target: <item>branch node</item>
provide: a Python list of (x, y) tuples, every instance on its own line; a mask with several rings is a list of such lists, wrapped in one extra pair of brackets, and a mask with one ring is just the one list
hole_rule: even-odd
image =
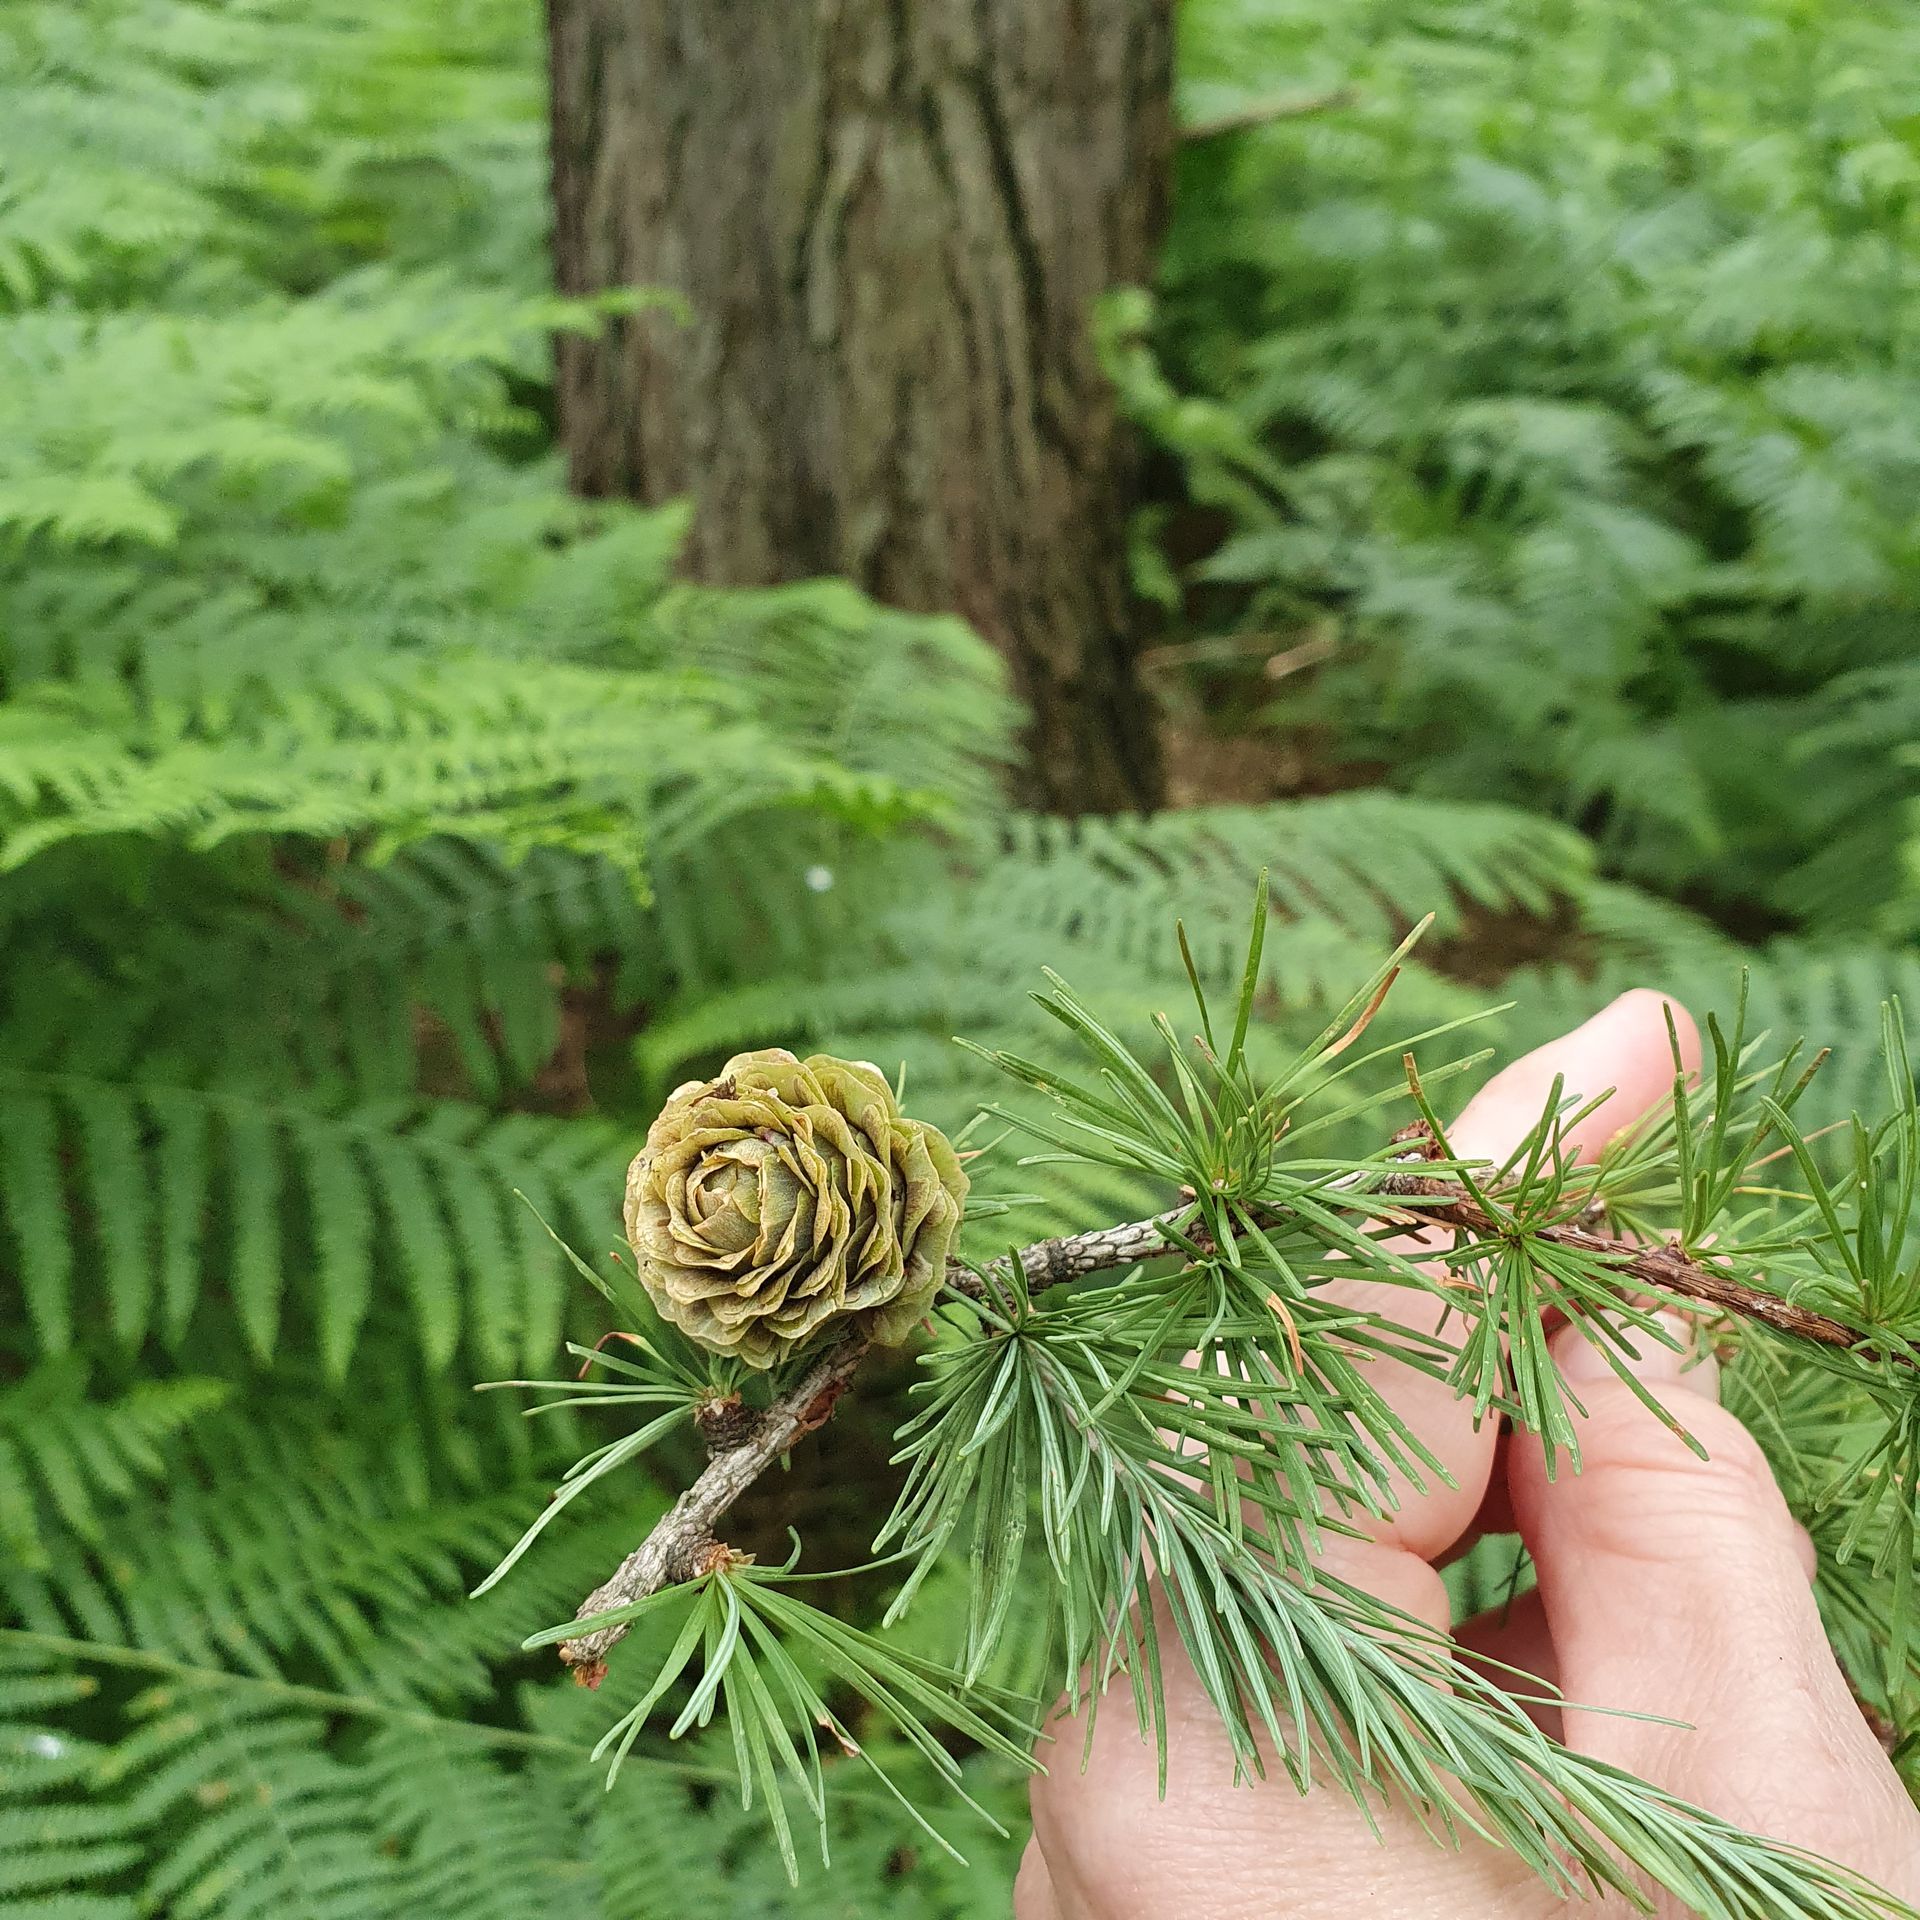
[[(1424, 1118), (1417, 1118), (1391, 1135), (1390, 1145), (1407, 1147), (1409, 1151), (1395, 1157), (1403, 1162), (1429, 1162), (1445, 1158), (1444, 1149), (1435, 1138), (1431, 1127)], [(1382, 1193), (1411, 1196), (1440, 1196), (1456, 1194), (1460, 1191), (1456, 1185), (1427, 1175), (1409, 1172), (1386, 1174), (1378, 1184)]]
[(711, 1457), (743, 1446), (754, 1437), (766, 1417), (760, 1410), (746, 1405), (737, 1391), (723, 1392), (711, 1390), (693, 1405), (693, 1419)]
[(710, 1539), (693, 1553), (691, 1561), (691, 1577), (699, 1578), (752, 1564), (755, 1557), (752, 1553), (741, 1551), (721, 1541)]

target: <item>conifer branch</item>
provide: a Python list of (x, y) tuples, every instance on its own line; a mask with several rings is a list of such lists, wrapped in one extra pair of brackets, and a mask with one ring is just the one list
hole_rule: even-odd
[[(583, 1619), (617, 1609), (706, 1570), (701, 1561), (716, 1545), (712, 1527), (759, 1476), (804, 1435), (822, 1425), (870, 1346), (863, 1334), (835, 1341), (746, 1431), (739, 1443), (718, 1452), (637, 1549), (581, 1604), (576, 1617)], [(625, 1622), (616, 1622), (560, 1643), (559, 1654), (582, 1686), (597, 1687), (605, 1674), (605, 1655), (628, 1632)]]
[[(1556, 1246), (1606, 1259), (1616, 1266), (1624, 1290), (1631, 1291), (1633, 1283), (1759, 1323), (1787, 1336), (1873, 1356), (1863, 1334), (1843, 1322), (1736, 1279), (1724, 1271), (1690, 1257), (1676, 1246), (1639, 1246), (1570, 1223), (1529, 1229), (1531, 1235)], [(1424, 1224), (1449, 1226), (1477, 1238), (1496, 1238), (1502, 1230), (1473, 1201), (1460, 1199), (1420, 1208), (1418, 1218)]]
[[(756, 1479), (799, 1439), (823, 1425), (869, 1349), (863, 1336), (839, 1340), (710, 1463), (641, 1545), (581, 1604), (576, 1617), (584, 1619), (620, 1608), (704, 1570), (700, 1560), (715, 1547), (714, 1525)], [(1752, 1320), (1789, 1337), (1872, 1355), (1863, 1335), (1845, 1323), (1744, 1283), (1672, 1246), (1638, 1246), (1569, 1222), (1527, 1229), (1544, 1242), (1609, 1261), (1617, 1270), (1622, 1293), (1643, 1289), (1698, 1302), (1704, 1308)], [(1017, 1251), (1024, 1282), (1030, 1292), (1179, 1251), (1196, 1240), (1190, 1205), (1145, 1219), (1035, 1243)], [(1380, 1190), (1411, 1203), (1401, 1210), (1410, 1225), (1448, 1228), (1483, 1241), (1499, 1238), (1503, 1227), (1447, 1181), (1419, 1174), (1388, 1174)], [(605, 1675), (605, 1655), (628, 1631), (625, 1622), (614, 1622), (562, 1643), (559, 1652), (581, 1684), (594, 1688)], [(1010, 1280), (1012, 1254), (977, 1270), (955, 1259), (947, 1267), (949, 1291), (979, 1299), (991, 1279)]]
[[(755, 1480), (798, 1440), (825, 1423), (869, 1348), (864, 1336), (841, 1339), (804, 1372), (796, 1384), (750, 1421), (731, 1426), (729, 1447), (715, 1447), (708, 1465), (635, 1551), (580, 1606), (575, 1617), (583, 1619), (624, 1607), (700, 1571), (700, 1559), (714, 1544), (713, 1527)], [(1086, 1275), (1165, 1254), (1171, 1245), (1163, 1229), (1185, 1217), (1185, 1207), (1150, 1219), (1035, 1243), (1018, 1252), (1026, 1286), (1035, 1291)], [(561, 1643), (558, 1651), (581, 1685), (597, 1688), (605, 1673), (605, 1656), (628, 1631), (625, 1622), (614, 1622)], [(977, 1298), (985, 1285), (980, 1274), (957, 1260), (949, 1262), (945, 1281), (950, 1289)], [(988, 1265), (987, 1273), (1010, 1279), (1010, 1255)]]

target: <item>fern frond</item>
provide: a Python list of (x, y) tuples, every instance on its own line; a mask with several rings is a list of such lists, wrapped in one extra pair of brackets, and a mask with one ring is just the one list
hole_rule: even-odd
[[(1803, 929), (1908, 938), (1915, 890), (1882, 823), (1916, 788), (1885, 737), (1786, 797), (1780, 773), (1835, 678), (1892, 658), (1868, 628), (1912, 634), (1920, 603), (1909, 507), (1920, 453), (1920, 364), (1893, 319), (1920, 290), (1920, 254), (1904, 210), (1914, 164), (1892, 133), (1911, 24), (1858, 5), (1812, 20), (1755, 0), (1709, 0), (1687, 35), (1642, 9), (1587, 8), (1539, 61), (1534, 26), (1514, 0), (1448, 0), (1333, 14), (1301, 4), (1200, 0), (1184, 25), (1188, 90), (1298, 87), (1307, 74), (1365, 104), (1253, 128), (1201, 159), (1206, 189), (1184, 194), (1153, 323), (1131, 340), (1120, 388), (1144, 427), (1183, 464), (1185, 494), (1225, 525), (1217, 552), (1177, 556), (1201, 590), (1171, 601), (1208, 631), (1273, 636), (1277, 658), (1311, 635), (1318, 660), (1291, 673), (1267, 715), (1312, 767), (1393, 767), (1396, 783), (1451, 795), (1511, 800), (1581, 823), (1614, 877), (1785, 912)], [(1263, 487), (1222, 487), (1218, 447), (1237, 433), (1241, 470), (1264, 458), (1276, 470)], [(1688, 103), (1655, 109), (1655, 72)], [(1161, 508), (1188, 544), (1194, 518)]]
[(146, 1822), (122, 1802), (100, 1799), (88, 1791), (107, 1748), (60, 1725), (57, 1712), (88, 1702), (98, 1690), (92, 1676), (56, 1668), (42, 1659), (0, 1643), (0, 1902), (24, 1920), (133, 1920), (140, 1910), (135, 1898), (118, 1890), (143, 1853)]
[(44, 1570), (49, 1564), (49, 1539), (57, 1528), (95, 1547), (103, 1538), (102, 1504), (115, 1504), (166, 1472), (162, 1444), (226, 1401), (232, 1389), (226, 1381), (193, 1377), (142, 1380), (111, 1400), (87, 1397), (85, 1370), (65, 1359), (46, 1363), (0, 1393), (0, 1549), (26, 1570)]
[[(151, 1329), (177, 1349), (219, 1274), (228, 1311), (256, 1357), (273, 1356), (294, 1303), (330, 1379), (343, 1378), (378, 1289), (407, 1299), (420, 1351), (442, 1367), (465, 1336), (490, 1372), (545, 1364), (557, 1344), (564, 1286), (534, 1207), (591, 1246), (608, 1236), (624, 1143), (608, 1126), (409, 1100), (372, 1105), (288, 1090), (191, 1084), (0, 1066), (7, 1115), (0, 1125), (0, 1212), (12, 1234), (26, 1311), (44, 1350), (57, 1354), (72, 1344), (81, 1322), (98, 1316), (117, 1339), (136, 1344)], [(209, 1245), (207, 1222), (228, 1220), (226, 1234)]]
[(222, 1920), (264, 1920), (289, 1913), (320, 1920), (394, 1911), (395, 1868), (364, 1821), (364, 1782), (358, 1771), (327, 1754), (314, 1719), (226, 1689), (185, 1687), (156, 1690), (135, 1702), (132, 1711), (145, 1724), (100, 1768), (104, 1784), (120, 1787), (147, 1820), (180, 1836), (156, 1849), (143, 1876), (143, 1902), (220, 1915)]
[(396, 1854), (397, 1910), (458, 1920), (520, 1920), (570, 1901), (593, 1912), (579, 1897), (583, 1877), (572, 1816), (577, 1799), (572, 1778), (545, 1766), (508, 1772), (481, 1747), (401, 1727), (383, 1727), (371, 1740), (358, 1771), (375, 1830), (387, 1835)]
[[(1440, 938), (1462, 930), (1471, 911), (1542, 913), (1587, 885), (1589, 854), (1581, 839), (1545, 820), (1510, 809), (1435, 803), (1375, 791), (1247, 808), (1197, 808), (1145, 818), (1010, 819), (995, 856), (970, 855), (967, 872), (859, 868), (813, 903), (799, 874), (767, 923), (789, 916), (809, 965), (780, 968), (780, 957), (721, 993), (709, 981), (647, 1028), (638, 1052), (655, 1085), (691, 1058), (782, 1027), (810, 1033), (920, 1024), (941, 1034), (996, 1025), (1045, 965), (1067, 956), (1078, 975), (1143, 1006), (1165, 1006), (1169, 988), (1185, 989), (1172, 927), (1179, 919), (1204, 979), (1219, 982), (1234, 976), (1244, 949), (1245, 890), (1252, 876), (1269, 869), (1276, 924), (1264, 951), (1262, 985), (1274, 1010), (1318, 1009), (1349, 991), (1354, 965), (1431, 912)], [(1408, 977), (1421, 1014), (1461, 1010), (1469, 995), (1416, 965)]]

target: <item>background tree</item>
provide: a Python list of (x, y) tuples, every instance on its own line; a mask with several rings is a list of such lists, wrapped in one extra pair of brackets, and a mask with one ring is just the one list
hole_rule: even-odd
[(558, 419), (574, 486), (588, 494), (695, 503), (683, 565), (698, 581), (759, 585), (838, 573), (894, 607), (959, 613), (1003, 653), (1031, 713), (1028, 788), (1053, 808), (1076, 812), (1152, 805), (1162, 789), (1153, 713), (1136, 673), (1141, 609), (1130, 588), (1125, 547), (1140, 463), (1090, 342), (1095, 300), (1150, 275), (1167, 205), (1171, 158), (1172, 0), (1014, 0), (759, 4), (754, 0), (550, 0), (555, 256), (560, 288), (578, 294), (632, 284), (684, 294), (684, 315), (649, 310), (559, 348)]

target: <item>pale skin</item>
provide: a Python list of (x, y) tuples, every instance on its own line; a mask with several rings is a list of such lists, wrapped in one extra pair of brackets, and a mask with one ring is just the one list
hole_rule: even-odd
[[(1567, 1711), (1553, 1732), (1731, 1820), (1823, 1854), (1920, 1904), (1920, 1818), (1848, 1689), (1823, 1633), (1810, 1586), (1813, 1554), (1751, 1436), (1717, 1401), (1716, 1368), (1646, 1344), (1638, 1372), (1709, 1451), (1704, 1463), (1686, 1449), (1565, 1329), (1554, 1350), (1585, 1408), (1582, 1472), (1548, 1481), (1537, 1442), (1503, 1439), (1439, 1384), (1400, 1367), (1382, 1386), (1449, 1470), (1457, 1485), (1415, 1492), (1366, 1539), (1330, 1544), (1327, 1562), (1344, 1577), (1443, 1630), (1451, 1624), (1436, 1566), (1486, 1528), (1519, 1529), (1539, 1571), (1539, 1590), (1505, 1614), (1459, 1625), (1462, 1647), (1551, 1680), (1568, 1700), (1616, 1712)], [(1031, 1792), (1034, 1829), (1015, 1888), (1015, 1920), (1529, 1920), (1632, 1911), (1624, 1902), (1565, 1901), (1508, 1856), (1481, 1842), (1443, 1851), (1399, 1808), (1380, 1808), (1381, 1839), (1338, 1791), (1299, 1795), (1283, 1777), (1235, 1788), (1225, 1736), (1170, 1631), (1164, 1631), (1169, 1758), (1165, 1799), (1123, 1693), (1100, 1714), (1088, 1767), (1080, 1770), (1081, 1728), (1062, 1722)], [(1584, 1154), (1667, 1096), (1673, 1071), (1663, 998), (1640, 990), (1498, 1074), (1468, 1105), (1451, 1136), (1457, 1153), (1499, 1161), (1538, 1116), (1556, 1072), (1572, 1094), (1616, 1093), (1574, 1136)], [(1350, 1295), (1404, 1320), (1409, 1296), (1401, 1289), (1354, 1287)], [(1688, 1015), (1673, 1007), (1687, 1065), (1697, 1067), (1699, 1041)], [(1688, 1723), (1683, 1728), (1616, 1716), (1621, 1709)]]

